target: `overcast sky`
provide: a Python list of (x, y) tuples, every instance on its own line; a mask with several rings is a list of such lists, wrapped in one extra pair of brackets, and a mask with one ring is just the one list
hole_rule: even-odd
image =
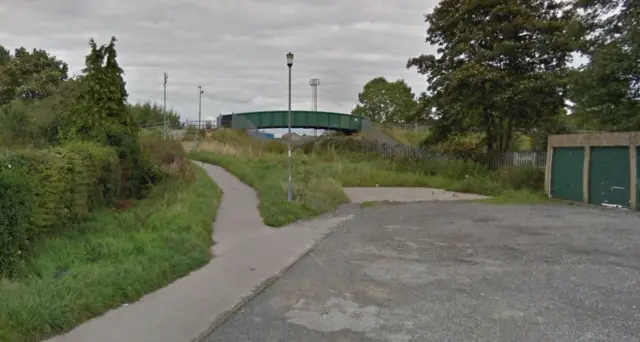
[(319, 110), (350, 112), (357, 100), (357, 94), (368, 80), (381, 75), (391, 80), (404, 78), (418, 95), (427, 85), (415, 69), (405, 70), (407, 58), (425, 53), (433, 53), (435, 49), (424, 42), (426, 27), (423, 16), (437, 4), (435, 0), (135, 0), (0, 0), (0, 44), (11, 49), (21, 46), (44, 49), (68, 63), (72, 73), (79, 73), (88, 50), (88, 37), (94, 37), (99, 45), (106, 43), (112, 35), (118, 38), (119, 63), (124, 70), (131, 102), (150, 100), (162, 103), (163, 73), (168, 71), (167, 105), (178, 110), (183, 119), (197, 119), (198, 101), (198, 85), (203, 85), (203, 116), (215, 117), (219, 113), (282, 109), (287, 107), (287, 71), (285, 54), (290, 51), (296, 54), (293, 70), (293, 109), (310, 110), (311, 99), (310, 78), (320, 78)]

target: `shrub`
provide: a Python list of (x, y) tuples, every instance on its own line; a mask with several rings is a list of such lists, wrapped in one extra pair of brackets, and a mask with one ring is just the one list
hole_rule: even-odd
[(201, 139), (205, 137), (207, 133), (203, 130), (198, 131), (196, 128), (190, 127), (188, 127), (182, 140), (185, 141), (192, 141), (196, 140), (197, 135), (199, 135)]
[(544, 170), (540, 168), (528, 165), (506, 167), (496, 171), (495, 176), (507, 187), (517, 190), (526, 189), (536, 191), (542, 191), (544, 188), (544, 176), (545, 178)]
[(171, 176), (184, 176), (190, 169), (185, 154), (184, 149), (179, 141), (164, 139), (157, 135), (149, 135), (140, 138), (141, 149), (144, 155), (152, 161), (152, 168), (147, 172), (151, 183), (155, 184)]
[(471, 177), (481, 177), (487, 175), (488, 171), (487, 167), (480, 164), (469, 161), (461, 160), (428, 160), (418, 164), (424, 174), (432, 176), (437, 175), (441, 175), (454, 180), (462, 180)]
[(264, 152), (271, 153), (279, 154), (283, 154), (287, 152), (287, 145), (275, 140), (268, 140), (263, 142), (263, 148)]
[(0, 154), (0, 251), (0, 274), (11, 274), (17, 261), (17, 251), (26, 251), (30, 242), (44, 235), (62, 232), (70, 226), (86, 218), (90, 211), (113, 204), (119, 193), (120, 172), (119, 161), (115, 150), (87, 142), (73, 142), (61, 147), (44, 150), (23, 150)]
[(35, 187), (36, 203), (36, 212), (33, 216), (28, 234), (29, 238), (48, 233), (73, 222), (78, 218), (83, 217), (88, 211), (86, 207), (86, 199), (78, 198), (80, 194), (85, 193), (88, 189), (87, 172), (80, 157), (72, 152), (59, 148), (49, 150), (35, 151), (23, 151), (31, 161), (30, 178)]
[(23, 166), (11, 163), (6, 155), (0, 156), (0, 278), (11, 276), (14, 271), (16, 265), (20, 259), (20, 255), (22, 251), (26, 250), (28, 244), (27, 231), (27, 226), (33, 211), (34, 205), (33, 187), (29, 180), (27, 169)]
[(121, 171), (118, 156), (114, 149), (89, 142), (74, 141), (64, 145), (63, 148), (72, 152), (80, 156), (86, 169), (89, 183), (87, 203), (90, 211), (100, 207), (110, 206), (114, 205), (120, 191), (120, 177)]
[(140, 140), (138, 136), (126, 134), (114, 134), (109, 137), (109, 145), (115, 147), (121, 164), (121, 186), (120, 199), (131, 199), (129, 198), (141, 199), (148, 193), (156, 178), (161, 177), (158, 172), (159, 170), (153, 163), (150, 156), (144, 153), (141, 147)]
[(302, 147), (302, 151), (306, 153), (337, 153), (341, 154), (352, 153), (362, 153), (365, 151), (369, 150), (368, 146), (374, 143), (352, 137), (330, 136), (332, 137), (326, 137), (319, 140), (305, 143)]

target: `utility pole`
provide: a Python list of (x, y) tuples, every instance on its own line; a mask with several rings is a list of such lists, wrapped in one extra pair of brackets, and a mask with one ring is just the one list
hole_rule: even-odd
[(164, 74), (164, 88), (163, 107), (163, 138), (166, 139), (167, 132), (166, 115), (166, 89), (167, 87), (168, 75), (166, 71)]
[(198, 86), (199, 90), (199, 100), (198, 119), (198, 134), (200, 134), (201, 126), (201, 101), (202, 95), (204, 92), (201, 85)]

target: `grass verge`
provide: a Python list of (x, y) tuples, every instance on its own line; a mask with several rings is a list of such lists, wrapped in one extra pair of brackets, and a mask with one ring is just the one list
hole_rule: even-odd
[(259, 209), (265, 225), (276, 227), (280, 227), (299, 220), (315, 216), (333, 210), (343, 203), (349, 202), (338, 181), (330, 177), (308, 172), (307, 169), (298, 167), (293, 168), (293, 185), (295, 202), (287, 202), (287, 180), (288, 176), (286, 156), (274, 155), (263, 157), (255, 157), (224, 155), (216, 153), (197, 151), (188, 155), (192, 159), (221, 166), (257, 191), (260, 200)]
[(542, 192), (533, 192), (526, 190), (507, 190), (503, 193), (495, 197), (479, 200), (475, 201), (481, 203), (500, 205), (515, 204), (529, 205), (536, 204), (544, 204), (559, 203), (550, 199)]
[(69, 231), (74, 232), (58, 235), (35, 243), (30, 254), (13, 279), (0, 281), (0, 341), (35, 341), (67, 330), (118, 305), (135, 301), (145, 294), (162, 287), (207, 263), (210, 259), (211, 229), (221, 194), (220, 190), (201, 168), (195, 167), (196, 181), (176, 180), (156, 186), (148, 198), (137, 202), (133, 207), (124, 211), (105, 211), (93, 213), (90, 220)]
[(497, 204), (515, 203), (526, 204), (548, 202), (543, 194), (544, 172), (537, 168), (525, 166), (512, 167), (493, 171), (482, 165), (456, 160), (426, 160), (418, 161), (405, 158), (385, 158), (364, 152), (357, 139), (335, 139), (305, 146), (293, 152), (293, 172), (295, 203), (286, 202), (287, 158), (282, 144), (254, 140), (244, 132), (228, 129), (218, 131), (203, 143), (196, 151), (189, 154), (190, 158), (221, 166), (257, 190), (260, 201), (260, 211), (266, 225), (279, 226), (331, 210), (347, 200), (341, 187), (427, 187), (459, 192), (480, 194), (493, 197), (485, 202)]

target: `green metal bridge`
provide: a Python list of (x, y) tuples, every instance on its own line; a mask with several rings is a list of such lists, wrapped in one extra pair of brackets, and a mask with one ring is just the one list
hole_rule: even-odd
[[(291, 111), (291, 128), (318, 129), (340, 131), (349, 134), (362, 131), (363, 126), (363, 122), (365, 118), (361, 116), (331, 112), (309, 111)], [(284, 110), (279, 111), (268, 111), (250, 112), (226, 114), (219, 116), (218, 121), (218, 127), (225, 127), (243, 129), (288, 128), (288, 111)]]

